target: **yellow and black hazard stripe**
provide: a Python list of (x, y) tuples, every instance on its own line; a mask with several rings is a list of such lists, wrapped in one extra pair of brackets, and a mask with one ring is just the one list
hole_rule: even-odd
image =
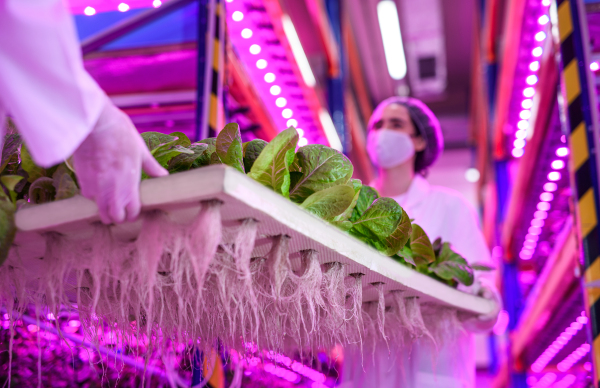
[[(557, 10), (562, 66), (562, 89), (569, 141), (571, 150), (571, 166), (573, 193), (576, 200), (578, 226), (585, 271), (583, 280), (587, 283), (600, 279), (600, 243), (598, 223), (598, 173), (594, 149), (593, 126), (591, 112), (592, 106), (588, 87), (586, 62), (577, 0), (557, 0)], [(585, 288), (585, 296), (590, 322), (588, 326), (591, 330), (592, 348), (596, 374), (594, 384), (597, 388), (600, 377), (600, 288)]]
[(224, 45), (223, 38), (224, 36), (222, 18), (224, 13), (222, 0), (216, 0), (215, 9), (214, 29), (213, 34), (213, 47), (211, 79), (208, 118), (209, 136), (214, 136), (220, 128), (219, 125), (219, 118), (221, 106), (222, 90), (222, 78), (223, 74), (222, 70), (223, 64), (223, 53)]

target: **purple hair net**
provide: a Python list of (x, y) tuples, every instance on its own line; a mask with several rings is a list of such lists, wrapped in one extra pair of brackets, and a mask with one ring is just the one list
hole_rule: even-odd
[(426, 147), (423, 152), (418, 153), (415, 163), (415, 171), (419, 172), (426, 169), (435, 162), (443, 151), (444, 144), (442, 131), (439, 121), (433, 113), (424, 103), (417, 99), (408, 97), (395, 97), (388, 98), (380, 103), (374, 111), (368, 123), (368, 132), (372, 129), (376, 121), (380, 119), (384, 109), (391, 104), (398, 104), (406, 107), (413, 122), (420, 135), (426, 140)]

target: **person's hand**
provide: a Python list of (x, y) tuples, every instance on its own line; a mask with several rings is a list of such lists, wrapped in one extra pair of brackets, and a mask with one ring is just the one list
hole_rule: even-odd
[(498, 315), (502, 308), (502, 301), (499, 293), (490, 281), (486, 281), (489, 279), (480, 279), (477, 295), (494, 302), (495, 303), (495, 307), (490, 313), (476, 316), (459, 312), (458, 318), (462, 323), (465, 329), (471, 332), (485, 332), (491, 330), (494, 326), (497, 320)]
[(83, 196), (96, 201), (101, 221), (106, 224), (135, 220), (139, 214), (141, 206), (139, 191), (142, 168), (150, 177), (158, 177), (168, 175), (167, 171), (154, 159), (128, 116), (109, 101), (100, 116), (93, 130), (74, 153), (73, 158), (74, 167), (81, 190)]

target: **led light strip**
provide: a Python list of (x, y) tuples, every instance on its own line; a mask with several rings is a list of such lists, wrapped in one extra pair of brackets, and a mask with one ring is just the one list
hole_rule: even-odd
[[(92, 16), (96, 14), (97, 13), (96, 9), (90, 6), (88, 6), (83, 10), (84, 14), (88, 16)], [(126, 12), (130, 10), (130, 6), (126, 3), (122, 2), (117, 7), (117, 9), (121, 12)], [(151, 4), (154, 8), (158, 8), (162, 5), (162, 1), (160, 0), (153, 0)]]
[(554, 342), (541, 354), (531, 366), (531, 370), (537, 373), (541, 372), (556, 355), (572, 338), (578, 331), (582, 329), (584, 325), (588, 322), (588, 318), (585, 316), (585, 312), (582, 312), (580, 316), (556, 338)]
[[(540, 194), (540, 201), (537, 206), (537, 211), (536, 211), (528, 229), (528, 233), (525, 237), (522, 248), (520, 252), (519, 257), (524, 260), (530, 260), (535, 252), (539, 238), (539, 236), (542, 232), (544, 224), (551, 206), (550, 202), (554, 199), (554, 192), (559, 188), (555, 182), (561, 179), (561, 174), (558, 170), (562, 169), (567, 165), (563, 159), (557, 159), (551, 162), (552, 169), (555, 170), (550, 172), (547, 177), (549, 181), (543, 185), (544, 192)], [(569, 149), (563, 145), (556, 150), (556, 155), (560, 158), (566, 157), (569, 153)], [(565, 141), (564, 134), (560, 139)]]
[(576, 363), (590, 351), (591, 347), (588, 343), (584, 343), (578, 348), (574, 351), (562, 361), (557, 364), (557, 369), (562, 372), (566, 372)]
[(517, 124), (518, 129), (515, 133), (515, 139), (513, 143), (512, 155), (517, 158), (523, 157), (529, 127), (530, 127), (529, 119), (531, 118), (531, 109), (533, 105), (533, 98), (535, 94), (535, 86), (538, 81), (537, 73), (540, 68), (540, 60), (544, 50), (541, 46), (547, 37), (547, 26), (550, 21), (547, 7), (551, 4), (550, 0), (541, 0), (542, 6), (546, 7), (543, 14), (537, 18), (537, 22), (541, 29), (533, 35), (534, 40), (540, 44), (532, 50), (531, 54), (533, 59), (529, 66), (530, 74), (526, 76), (525, 81), (528, 86), (522, 91), (525, 98), (521, 103), (522, 110), (520, 111), (519, 116), (520, 120)]

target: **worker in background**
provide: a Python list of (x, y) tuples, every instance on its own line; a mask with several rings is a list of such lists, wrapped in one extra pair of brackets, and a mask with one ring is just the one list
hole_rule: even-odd
[(156, 177), (168, 174), (151, 155), (129, 117), (113, 104), (84, 68), (74, 22), (62, 0), (0, 0), (0, 140), (4, 137), (4, 126), (7, 112), (16, 124), (35, 162), (43, 168), (58, 164), (73, 155), (73, 162), (82, 195), (96, 201), (101, 219), (104, 223), (116, 223), (134, 220), (140, 212), (139, 188), (142, 168), (149, 176)]
[[(392, 97), (379, 104), (368, 123), (368, 133), (367, 148), (370, 159), (377, 168), (378, 176), (372, 184), (382, 197), (391, 197), (399, 203), (414, 222), (420, 225), (432, 240), (440, 237), (451, 244), (452, 248), (470, 263), (491, 263), (490, 253), (480, 228), (476, 212), (461, 194), (450, 189), (430, 185), (424, 176), (428, 168), (437, 160), (443, 149), (443, 138), (439, 122), (433, 113), (420, 101), (412, 98)], [(492, 314), (467, 319), (462, 323), (467, 331), (459, 334), (453, 343), (448, 343), (436, 351), (434, 347), (418, 342), (407, 356), (400, 360), (390, 357), (386, 346), (378, 349), (373, 363), (365, 361), (364, 371), (356, 355), (344, 361), (343, 387), (416, 387), (475, 388), (475, 361), (473, 337), (470, 332), (486, 332), (494, 326), (500, 307), (500, 299), (493, 283), (493, 273), (476, 276), (476, 283), (470, 290), (487, 298), (496, 300), (498, 308)]]

